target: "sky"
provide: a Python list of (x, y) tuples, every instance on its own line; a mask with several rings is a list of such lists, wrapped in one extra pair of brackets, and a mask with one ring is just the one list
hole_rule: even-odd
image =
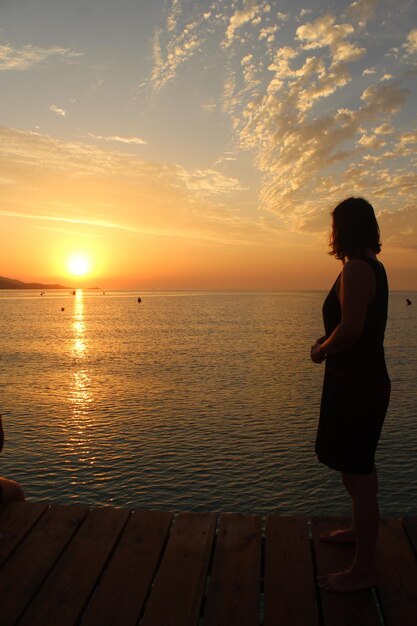
[(387, 268), (392, 289), (417, 289), (417, 175), (416, 171), (417, 113), (417, 4), (412, 0), (299, 1), (143, 0), (0, 0), (0, 275), (23, 280), (105, 288), (150, 289), (327, 289), (341, 268), (328, 253), (331, 208), (350, 195), (365, 197), (374, 206), (381, 229), (383, 248), (380, 258)]

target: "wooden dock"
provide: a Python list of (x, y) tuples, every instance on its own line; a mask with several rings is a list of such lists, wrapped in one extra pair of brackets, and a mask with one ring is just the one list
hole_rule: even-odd
[(340, 518), (314, 518), (246, 515), (229, 513), (173, 513), (161, 511), (137, 510), (133, 511), (113, 508), (91, 509), (80, 506), (61, 506), (27, 502), (0, 506), (0, 625), (39, 626), (312, 626), (417, 626), (417, 518), (383, 520), (379, 536), (377, 556), (378, 584), (377, 589), (345, 594), (333, 594), (319, 589), (315, 582), (316, 575), (342, 568), (352, 560), (353, 545), (328, 545), (319, 540), (320, 532), (347, 522)]

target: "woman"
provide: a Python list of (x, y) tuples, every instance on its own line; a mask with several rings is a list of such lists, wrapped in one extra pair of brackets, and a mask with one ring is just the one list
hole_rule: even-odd
[(374, 556), (379, 524), (379, 512), (377, 498), (377, 477), (374, 458), (390, 396), (390, 380), (386, 369), (383, 345), (388, 303), (388, 286), (384, 266), (375, 258), (381, 249), (379, 229), (372, 206), (363, 198), (348, 198), (339, 204), (332, 213), (333, 221), (330, 253), (343, 262), (343, 268), (323, 305), (323, 316), (326, 335), (318, 340), (311, 349), (311, 359), (316, 363), (326, 362), (316, 449), (319, 461), (340, 472), (345, 487), (352, 499), (352, 525), (349, 529), (335, 530), (321, 536), (322, 540), (336, 543), (345, 542), (357, 542), (353, 564), (347, 570), (319, 577), (319, 585), (331, 591), (346, 592), (375, 586)]

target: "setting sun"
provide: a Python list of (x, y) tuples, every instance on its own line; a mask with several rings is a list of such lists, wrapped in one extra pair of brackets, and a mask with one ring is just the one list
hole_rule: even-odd
[(69, 272), (74, 275), (79, 276), (83, 276), (90, 272), (91, 266), (91, 261), (87, 255), (81, 253), (77, 253), (70, 256), (67, 263), (67, 267)]

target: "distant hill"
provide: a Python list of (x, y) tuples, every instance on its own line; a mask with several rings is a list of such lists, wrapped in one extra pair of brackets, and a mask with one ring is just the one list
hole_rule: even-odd
[(67, 289), (67, 287), (57, 284), (28, 283), (23, 282), (15, 279), (6, 278), (0, 276), (0, 289), (40, 289), (44, 290), (51, 289)]

